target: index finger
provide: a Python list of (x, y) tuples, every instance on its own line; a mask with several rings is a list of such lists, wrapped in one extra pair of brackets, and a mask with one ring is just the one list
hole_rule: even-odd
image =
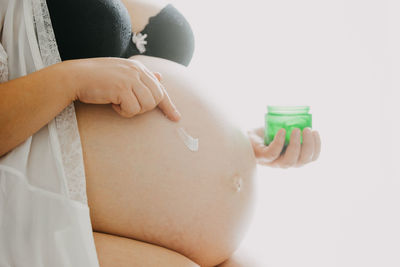
[(161, 85), (164, 93), (164, 97), (162, 101), (160, 102), (158, 106), (160, 109), (170, 120), (175, 121), (179, 121), (181, 116), (181, 115), (174, 104), (172, 102), (168, 94), (163, 85)]

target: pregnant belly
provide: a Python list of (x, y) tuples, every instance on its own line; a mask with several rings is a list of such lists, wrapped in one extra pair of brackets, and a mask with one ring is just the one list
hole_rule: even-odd
[[(203, 86), (192, 79), (185, 67), (166, 60), (142, 56), (134, 57), (141, 61), (152, 71), (158, 71), (163, 74), (163, 83), (183, 116), (179, 122), (171, 122), (157, 109), (129, 119), (120, 117), (109, 105), (90, 105), (79, 103), (75, 104), (84, 157), (88, 198), (93, 229), (97, 231), (131, 238), (162, 246), (177, 251), (203, 266), (216, 265), (225, 259), (237, 248), (247, 229), (252, 215), (254, 199), (256, 167), (254, 155), (249, 142), (242, 130), (228, 119), (205, 95)], [(180, 128), (191, 136), (198, 139), (198, 151), (185, 142)]]

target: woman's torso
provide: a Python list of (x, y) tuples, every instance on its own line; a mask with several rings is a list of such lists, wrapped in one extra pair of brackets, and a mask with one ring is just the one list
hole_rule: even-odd
[[(254, 156), (249, 141), (238, 127), (226, 120), (221, 111), (206, 98), (200, 84), (195, 83), (188, 74), (185, 68), (166, 60), (148, 57), (137, 56), (151, 71), (158, 71), (163, 74), (163, 82), (182, 115), (181, 121), (177, 123), (169, 121), (158, 109), (129, 119), (119, 117), (109, 105), (95, 105), (75, 104), (84, 157), (89, 207), (94, 230), (141, 240), (173, 249), (199, 263), (198, 258), (202, 255), (211, 261), (221, 257), (226, 257), (237, 247), (247, 228), (253, 206), (255, 174), (256, 169)], [(180, 138), (177, 131), (181, 126), (192, 136), (199, 139), (198, 152), (190, 151)]]

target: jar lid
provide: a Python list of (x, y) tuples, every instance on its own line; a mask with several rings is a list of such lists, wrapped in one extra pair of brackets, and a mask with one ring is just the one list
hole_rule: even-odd
[(310, 106), (272, 106), (268, 105), (267, 107), (268, 113), (275, 114), (308, 114), (309, 110), (310, 110)]

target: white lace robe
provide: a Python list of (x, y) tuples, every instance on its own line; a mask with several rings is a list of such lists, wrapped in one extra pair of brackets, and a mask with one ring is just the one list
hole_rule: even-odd
[[(96, 267), (98, 263), (87, 204), (85, 178), (81, 146), (73, 103), (23, 143), (0, 158), (0, 266), (18, 266), (42, 267), (52, 266)], [(60, 61), (60, 58), (45, 0), (0, 0), (0, 83), (23, 76)]]

